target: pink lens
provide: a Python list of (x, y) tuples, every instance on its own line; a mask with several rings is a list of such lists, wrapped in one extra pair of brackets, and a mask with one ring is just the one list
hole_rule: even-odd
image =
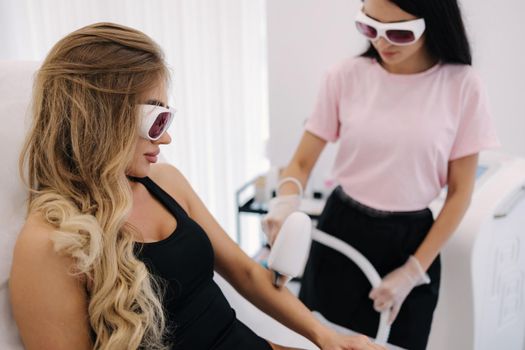
[(170, 112), (163, 112), (158, 115), (153, 124), (148, 132), (149, 138), (150, 136), (153, 140), (158, 138), (163, 134), (166, 129), (171, 118), (172, 117)]
[(391, 42), (401, 44), (406, 44), (415, 41), (415, 35), (412, 31), (408, 30), (386, 30), (386, 35)]
[(373, 27), (358, 21), (356, 21), (356, 26), (359, 32), (366, 37), (370, 39), (372, 39), (376, 38), (377, 34), (377, 30)]

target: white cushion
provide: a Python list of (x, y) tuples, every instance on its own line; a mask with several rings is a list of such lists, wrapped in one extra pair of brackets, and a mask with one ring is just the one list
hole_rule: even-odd
[(23, 349), (10, 308), (7, 287), (12, 257), (13, 248), (16, 238), (25, 218), (27, 192), (24, 187), (18, 173), (18, 160), (20, 152), (29, 123), (29, 105), (32, 89), (34, 73), (38, 67), (38, 62), (0, 61), (0, 150), (2, 163), (0, 167), (0, 300), (0, 349)]

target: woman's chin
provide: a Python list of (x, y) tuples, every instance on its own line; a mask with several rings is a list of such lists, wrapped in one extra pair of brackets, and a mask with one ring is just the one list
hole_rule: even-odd
[(138, 178), (142, 178), (148, 176), (150, 171), (150, 163), (146, 163), (148, 164), (142, 165), (139, 167), (135, 167), (129, 170), (128, 169), (127, 175), (130, 176)]

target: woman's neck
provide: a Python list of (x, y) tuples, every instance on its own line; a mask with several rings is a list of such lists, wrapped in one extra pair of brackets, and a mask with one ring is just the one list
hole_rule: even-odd
[(403, 61), (397, 64), (391, 65), (384, 62), (381, 63), (385, 70), (391, 73), (398, 74), (414, 74), (422, 72), (427, 70), (434, 66), (439, 60), (433, 56), (426, 50), (422, 50)]

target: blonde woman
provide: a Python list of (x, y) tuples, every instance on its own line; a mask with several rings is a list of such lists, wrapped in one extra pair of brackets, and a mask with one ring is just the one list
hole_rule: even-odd
[(16, 244), (10, 283), (11, 300), (16, 321), (24, 344), (27, 349), (214, 349), (284, 349), (259, 337), (240, 322), (212, 278), (214, 269), (223, 276), (244, 296), (262, 310), (326, 350), (355, 349), (380, 349), (363, 336), (352, 337), (340, 335), (322, 326), (291, 293), (272, 287), (271, 274), (249, 259), (218, 225), (180, 172), (172, 166), (156, 164), (160, 146), (171, 142), (167, 130), (175, 112), (167, 104), (168, 73), (159, 47), (140, 31), (109, 23), (99, 23), (82, 28), (66, 36), (54, 46), (37, 74), (34, 90), (33, 124), (21, 157), (21, 166), (27, 166), (30, 192), (28, 217)]

